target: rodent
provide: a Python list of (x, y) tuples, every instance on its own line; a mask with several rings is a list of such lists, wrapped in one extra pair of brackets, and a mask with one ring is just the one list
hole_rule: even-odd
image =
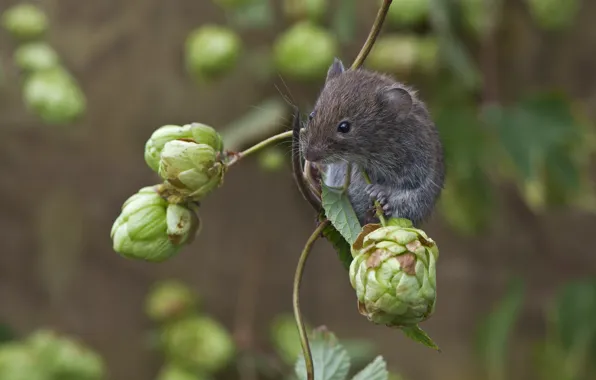
[[(348, 196), (361, 224), (378, 222), (374, 212), (373, 199), (378, 199), (387, 217), (408, 218), (416, 227), (425, 222), (430, 216), (444, 186), (445, 176), (444, 152), (439, 133), (424, 102), (417, 98), (415, 91), (387, 75), (363, 69), (345, 70), (341, 61), (336, 58), (328, 70), (326, 81), (305, 126), (300, 132), (300, 150), (305, 159), (318, 166), (323, 173), (325, 185), (339, 187), (344, 185), (348, 161), (353, 165)], [(372, 184), (367, 184), (361, 172), (361, 168), (366, 169)]]

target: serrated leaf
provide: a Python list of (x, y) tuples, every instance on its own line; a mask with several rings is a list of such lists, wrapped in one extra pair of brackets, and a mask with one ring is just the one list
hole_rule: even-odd
[(361, 230), (361, 226), (354, 210), (349, 200), (347, 193), (342, 189), (329, 187), (322, 182), (322, 204), (327, 218), (350, 245), (355, 241)]
[(342, 43), (352, 42), (355, 37), (356, 27), (356, 0), (341, 0), (340, 3), (336, 9), (334, 18), (333, 19), (333, 27), (338, 39)]
[(387, 380), (389, 376), (386, 366), (386, 362), (382, 356), (377, 356), (370, 364), (352, 378), (352, 380)]
[[(337, 340), (333, 334), (327, 331), (315, 330), (311, 339), (310, 344), (314, 368), (314, 374), (315, 380), (345, 380), (350, 369), (350, 359), (346, 350)], [(307, 380), (306, 368), (303, 354), (301, 354), (296, 363), (295, 370), (299, 380)]]
[(412, 326), (403, 327), (399, 328), (404, 332), (407, 337), (428, 347), (440, 352), (440, 348), (436, 344), (425, 331), (421, 329), (417, 324)]
[(524, 286), (520, 279), (515, 279), (510, 282), (506, 295), (497, 305), (490, 315), (481, 323), (478, 334), (477, 343), (477, 351), (481, 357), (487, 375), (487, 379), (502, 380), (507, 378), (505, 372), (507, 365), (508, 339), (518, 317), (523, 304), (524, 294)]
[(353, 259), (351, 252), (351, 246), (337, 229), (330, 223), (322, 232), (323, 236), (331, 243), (336, 251), (341, 262), (347, 271), (349, 270), (351, 263)]
[(225, 127), (220, 133), (224, 142), (224, 149), (234, 151), (241, 149), (245, 145), (270, 135), (279, 130), (285, 120), (284, 119), (287, 112), (287, 106), (280, 98), (272, 98), (264, 101)]

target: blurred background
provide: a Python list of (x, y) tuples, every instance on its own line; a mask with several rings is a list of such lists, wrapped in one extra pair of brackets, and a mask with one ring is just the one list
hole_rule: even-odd
[[(226, 174), (225, 184), (200, 206), (203, 229), (194, 243), (161, 265), (125, 259), (113, 251), (110, 230), (123, 202), (142, 187), (159, 183), (159, 178), (144, 164), (143, 149), (152, 132), (162, 125), (201, 122), (217, 128), (229, 149), (239, 150), (289, 128), (292, 103), (308, 114), (334, 55), (348, 64), (357, 56), (381, 2), (348, 0), (145, 0), (141, 1), (1, 0), (2, 26), (0, 33), (0, 242), (0, 380), (287, 379), (298, 350), (291, 314), (291, 285), (299, 252), (314, 227), (315, 216), (295, 188), (289, 167), (289, 140), (241, 162)], [(405, 379), (517, 379), (574, 380), (596, 378), (596, 285), (594, 165), (596, 106), (596, 2), (587, 0), (394, 0), (382, 33), (365, 66), (388, 73), (417, 88), (431, 109), (446, 148), (449, 180), (434, 217), (423, 228), (438, 244), (442, 255), (437, 269), (439, 298), (435, 315), (422, 325), (442, 349), (441, 355), (406, 339), (401, 332), (370, 324), (359, 312), (346, 272), (328, 241), (319, 241), (307, 266), (302, 293), (302, 309), (310, 326), (325, 325), (349, 346), (354, 368), (382, 353), (391, 372)], [(170, 349), (163, 349), (160, 337), (166, 321), (181, 321), (169, 335)]]

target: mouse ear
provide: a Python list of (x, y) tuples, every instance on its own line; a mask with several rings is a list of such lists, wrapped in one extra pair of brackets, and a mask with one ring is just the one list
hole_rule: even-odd
[(398, 111), (399, 119), (402, 120), (406, 118), (409, 115), (413, 105), (413, 100), (411, 94), (405, 89), (401, 87), (389, 87), (383, 89), (380, 95), (383, 102), (387, 104), (390, 107)]
[(329, 67), (326, 80), (325, 82), (327, 82), (343, 73), (345, 70), (344, 66), (341, 60), (337, 58), (334, 58), (334, 60), (331, 66)]

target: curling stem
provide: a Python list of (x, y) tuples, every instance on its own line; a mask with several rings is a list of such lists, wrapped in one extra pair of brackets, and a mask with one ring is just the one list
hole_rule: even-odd
[(314, 380), (314, 368), (311, 350), (310, 349), (307, 332), (305, 328), (304, 323), (300, 309), (299, 294), (300, 286), (305, 265), (313, 245), (324, 229), (330, 223), (328, 220), (324, 220), (313, 232), (306, 243), (299, 259), (295, 274), (293, 289), (293, 306), (295, 318), (299, 332), (302, 349), (304, 356), (307, 376), (307, 380)]
[(281, 133), (268, 138), (241, 152), (235, 153), (232, 158), (227, 164), (228, 168), (234, 164), (243, 158), (260, 150), (266, 147), (271, 144), (279, 141), (284, 139), (292, 137), (292, 131), (288, 131)]
[(364, 44), (356, 58), (353, 63), (351, 67), (352, 70), (355, 70), (361, 67), (372, 49), (381, 30), (388, 11), (391, 4), (393, 0), (384, 0), (378, 12), (374, 23)]
[[(375, 205), (377, 217), (378, 217), (380, 222), (382, 226), (386, 226), (386, 222), (382, 208), (378, 200), (375, 199), (374, 203)], [(364, 169), (361, 170), (361, 171), (364, 178), (368, 185), (372, 183), (370, 178)]]

